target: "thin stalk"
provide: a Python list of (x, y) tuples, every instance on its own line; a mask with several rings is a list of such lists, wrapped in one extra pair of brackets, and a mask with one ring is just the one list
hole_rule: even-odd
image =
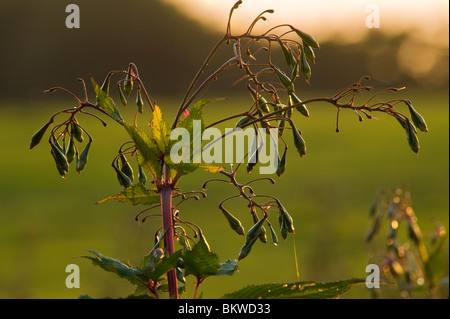
[[(171, 256), (174, 252), (174, 232), (173, 227), (172, 204), (172, 186), (170, 178), (169, 170), (168, 166), (164, 164), (164, 182), (161, 188), (160, 194), (161, 204), (161, 208), (163, 220), (163, 228), (167, 230), (164, 236), (164, 245), (166, 249), (166, 253)], [(169, 297), (174, 299), (178, 299), (178, 293), (176, 271), (175, 269), (170, 269), (167, 274), (169, 290)]]

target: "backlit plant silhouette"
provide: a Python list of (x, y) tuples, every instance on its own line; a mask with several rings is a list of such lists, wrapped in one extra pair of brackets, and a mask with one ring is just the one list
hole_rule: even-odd
[[(105, 116), (110, 118), (132, 139), (119, 146), (118, 152), (111, 165), (124, 191), (99, 202), (119, 201), (126, 204), (148, 206), (136, 215), (136, 219), (143, 221), (152, 216), (162, 216), (162, 223), (150, 253), (144, 257), (139, 267), (91, 251), (94, 256), (87, 257), (105, 270), (114, 272), (138, 287), (135, 294), (158, 298), (166, 290), (171, 298), (178, 298), (186, 276), (191, 275), (196, 278), (195, 298), (199, 285), (209, 276), (233, 274), (237, 270), (238, 261), (246, 257), (258, 239), (267, 243), (268, 232), (274, 243), (278, 244), (278, 233), (284, 239), (295, 230), (293, 220), (286, 207), (274, 196), (255, 192), (254, 185), (260, 181), (276, 182), (270, 177), (258, 177), (242, 183), (237, 172), (251, 173), (257, 163), (261, 146), (259, 128), (276, 129), (275, 134), (268, 134), (269, 138), (276, 140), (280, 146), (276, 172), (279, 177), (285, 172), (287, 147), (291, 145), (301, 159), (306, 153), (306, 142), (294, 119), (296, 115), (309, 117), (309, 106), (318, 102), (328, 102), (337, 112), (336, 131), (339, 131), (339, 114), (343, 109), (354, 112), (358, 120), (370, 119), (377, 113), (393, 116), (404, 129), (409, 146), (416, 153), (420, 150), (416, 130), (427, 131), (425, 121), (416, 111), (409, 100), (399, 99), (376, 102), (382, 94), (398, 92), (401, 88), (389, 88), (379, 91), (363, 102), (356, 102), (361, 92), (371, 92), (373, 87), (365, 85), (366, 76), (332, 96), (301, 100), (301, 95), (295, 88), (295, 82), (299, 77), (309, 83), (311, 76), (311, 64), (315, 63), (314, 50), (320, 47), (314, 37), (289, 24), (277, 25), (260, 34), (253, 33), (255, 24), (263, 20), (274, 10), (265, 10), (256, 17), (243, 34), (233, 34), (231, 23), (233, 13), (243, 1), (238, 1), (231, 9), (225, 33), (207, 56), (181, 100), (176, 116), (170, 123), (164, 119), (162, 109), (151, 98), (135, 64), (130, 62), (127, 69), (110, 71), (100, 86), (91, 78), (97, 100), (89, 102), (86, 82), (79, 78), (85, 93), (81, 98), (61, 86), (52, 88), (47, 92), (64, 91), (75, 99), (74, 107), (57, 112), (32, 138), (30, 148), (38, 145), (46, 131), (50, 132), (48, 140), (58, 173), (64, 178), (72, 166), (79, 174), (86, 165), (93, 138), (79, 119), (81, 115), (95, 117), (106, 127)], [(205, 188), (209, 182), (227, 183), (236, 189), (236, 195), (224, 199), (218, 205), (227, 222), (236, 233), (245, 237), (236, 259), (220, 263), (216, 254), (211, 251), (200, 227), (184, 219), (178, 209), (178, 204), (191, 198), (206, 197)], [(191, 160), (196, 156), (194, 144), (201, 142), (194, 132), (194, 120), (201, 120), (201, 132), (220, 123), (230, 123), (237, 129), (252, 128), (256, 131), (255, 151), (246, 154), (227, 170), (223, 167)], [(221, 120), (205, 125), (202, 114), (213, 100), (198, 100), (199, 95), (224, 73), (232, 69), (242, 72), (236, 82), (245, 82), (251, 100), (246, 107), (233, 114), (224, 114)], [(300, 289), (279, 290), (280, 285), (254, 286), (226, 296), (230, 298), (277, 297), (336, 297), (350, 288), (353, 284), (364, 282), (361, 278), (326, 284), (296, 283), (288, 286)], [(170, 138), (176, 128), (185, 128), (192, 138), (189, 148), (189, 160), (176, 163), (171, 160), (170, 150), (178, 141)], [(204, 182), (202, 190), (180, 190), (177, 183), (183, 176), (193, 173), (199, 168), (221, 176)], [(226, 200), (241, 197), (254, 221), (246, 233), (239, 219), (226, 209)], [(127, 107), (133, 90), (135, 94), (136, 114), (132, 123), (123, 118), (115, 100)], [(207, 68), (223, 46), (230, 47), (230, 57), (211, 73)], [(149, 127), (139, 127), (140, 117), (150, 120)], [(274, 63), (276, 54), (282, 55), (283, 63)], [(57, 124), (56, 117), (67, 116)], [(405, 115), (398, 109), (405, 109), (410, 116)]]

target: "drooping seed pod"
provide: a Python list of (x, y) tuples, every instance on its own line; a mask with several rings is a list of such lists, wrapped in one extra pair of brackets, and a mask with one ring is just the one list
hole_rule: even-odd
[(315, 64), (315, 54), (313, 50), (309, 45), (305, 45), (303, 48), (303, 50), (306, 56), (306, 58), (314, 64)]
[(282, 176), (285, 170), (286, 155), (287, 151), (287, 147), (286, 146), (283, 154), (281, 158), (281, 161), (279, 158), (278, 163), (278, 164), (276, 172), (277, 176)]
[(278, 124), (278, 132), (281, 137), (284, 131), (285, 125), (285, 119), (281, 119)]
[(66, 152), (66, 157), (69, 164), (73, 161), (75, 154), (75, 146), (72, 135), (69, 140), (69, 143)]
[(91, 141), (89, 141), (86, 145), (85, 147), (77, 158), (76, 167), (77, 172), (80, 173), (81, 170), (83, 170), (86, 164), (88, 159), (88, 155), (91, 143)]
[(293, 224), (293, 220), (289, 213), (285, 210), (283, 206), (280, 206), (280, 212), (282, 213), (282, 217), (285, 224), (289, 233), (294, 233), (295, 231), (295, 229)]
[(130, 178), (118, 168), (115, 166), (113, 166), (113, 167), (116, 172), (118, 180), (121, 186), (122, 186), (125, 188), (132, 186), (132, 182)]
[(248, 243), (247, 240), (243, 247), (241, 248), (238, 256), (238, 260), (241, 260), (247, 256), (250, 252), (253, 245), (256, 241), (258, 237), (256, 237)]
[(302, 137), (300, 133), (297, 129), (293, 123), (291, 123), (293, 133), (294, 143), (301, 158), (302, 157), (306, 155), (306, 147), (305, 142)]
[(280, 48), (281, 46), (282, 51), (286, 64), (292, 68), (296, 65), (296, 60), (293, 54), (288, 45), (284, 43), (280, 43)]
[(120, 83), (119, 82), (118, 87), (119, 97), (122, 104), (122, 105), (126, 107), (127, 105), (127, 100), (122, 90), (122, 87)]
[(271, 232), (272, 238), (272, 242), (273, 240), (274, 245), (278, 246), (278, 237), (274, 229), (270, 223), (269, 226)]
[(307, 110), (305, 103), (304, 105), (302, 101), (301, 101), (295, 93), (291, 93), (289, 96), (289, 105), (293, 105), (298, 104), (298, 105), (296, 108), (296, 110), (300, 112), (303, 115), (307, 117), (311, 116), (309, 114), (308, 108)]
[(138, 178), (141, 185), (145, 185), (147, 180), (147, 178), (143, 169), (139, 164), (139, 167)]
[(76, 121), (75, 119), (74, 122), (71, 123), (71, 134), (78, 142), (82, 143), (84, 140), (83, 136), (83, 132), (81, 128)]
[(138, 109), (138, 112), (142, 114), (143, 112), (143, 107), (144, 103), (142, 98), (141, 91), (140, 87), (138, 85), (137, 90), (136, 104)]
[(265, 222), (266, 218), (264, 217), (257, 221), (250, 229), (247, 234), (246, 239), (246, 244), (248, 244), (257, 239), (259, 236), (261, 232), (261, 228), (263, 227), (263, 223)]
[(51, 152), (55, 160), (57, 167), (61, 168), (63, 171), (68, 172), (69, 168), (69, 164), (65, 155), (60, 146), (59, 146), (56, 141), (55, 143), (50, 143), (51, 145)]
[(258, 136), (255, 136), (255, 139), (253, 140), (252, 149), (254, 152), (250, 154), (249, 155), (248, 162), (246, 166), (247, 173), (251, 173), (251, 172), (258, 162), (259, 155), (258, 140)]
[(305, 78), (305, 79), (309, 84), (309, 81), (311, 77), (311, 69), (309, 65), (305, 54), (303, 50), (303, 48), (300, 53), (300, 70), (302, 74)]
[(408, 107), (411, 117), (411, 119), (416, 127), (423, 132), (428, 132), (428, 129), (425, 121), (423, 117), (413, 108), (412, 103), (408, 100), (407, 99), (406, 103)]
[(124, 90), (127, 96), (129, 96), (133, 88), (133, 72), (131, 64), (128, 68), (127, 73), (127, 74), (123, 83), (124, 87)]
[(270, 110), (269, 105), (267, 101), (264, 97), (260, 96), (258, 100), (258, 106), (261, 111), (265, 113), (270, 113)]
[(121, 170), (125, 175), (129, 177), (132, 182), (134, 178), (134, 174), (133, 170), (131, 166), (128, 162), (123, 154), (120, 154), (121, 166), (122, 164)]
[(237, 218), (224, 208), (224, 207), (221, 206), (219, 207), (226, 218), (230, 226), (236, 233), (240, 235), (244, 235), (244, 229), (241, 223)]
[(43, 126), (37, 131), (34, 133), (31, 139), (30, 144), (30, 149), (31, 149), (40, 143), (41, 140), (46, 131), (51, 123), (52, 122), (49, 122)]
[(185, 280), (184, 274), (179, 267), (176, 267), (176, 270), (177, 280), (183, 283), (186, 283), (186, 278)]
[(246, 116), (242, 117), (235, 125), (235, 128), (242, 128), (244, 125), (252, 120), (252, 118), (248, 116)]
[(319, 44), (314, 37), (302, 31), (295, 28), (292, 28), (302, 40), (304, 46), (307, 45), (313, 48), (318, 48), (320, 47)]
[(408, 120), (405, 124), (405, 129), (408, 143), (411, 149), (411, 150), (417, 154), (419, 151), (420, 146), (419, 145), (419, 140), (418, 140), (415, 128)]
[(278, 67), (273, 66), (273, 70), (274, 70), (280, 82), (285, 89), (290, 93), (294, 92), (294, 85), (291, 80), (284, 72), (277, 68)]
[[(267, 238), (266, 231), (264, 226), (262, 226), (260, 232), (260, 233), (258, 237), (262, 243), (267, 243)], [(254, 222), (257, 223), (259, 220), (255, 212), (254, 214), (252, 214)], [(252, 210), (253, 212), (253, 209)]]

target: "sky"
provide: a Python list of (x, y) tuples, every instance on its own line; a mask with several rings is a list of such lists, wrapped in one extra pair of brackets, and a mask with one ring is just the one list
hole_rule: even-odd
[[(448, 72), (441, 71), (448, 69), (449, 25), (449, 0), (413, 0), (409, 1), (399, 0), (260, 0), (244, 0), (239, 9), (234, 12), (232, 20), (232, 33), (244, 33), (248, 26), (259, 13), (267, 9), (274, 9), (274, 14), (264, 14), (268, 21), (259, 21), (254, 30), (261, 32), (280, 23), (289, 23), (308, 33), (312, 34), (319, 42), (336, 41), (342, 44), (359, 42), (366, 34), (374, 29), (391, 36), (409, 34), (408, 39), (402, 43), (397, 55), (397, 64), (414, 77), (419, 78), (434, 76), (434, 80), (441, 81), (448, 76)], [(209, 28), (224, 32), (228, 17), (228, 12), (237, 0), (164, 0), (174, 5), (185, 14)]]

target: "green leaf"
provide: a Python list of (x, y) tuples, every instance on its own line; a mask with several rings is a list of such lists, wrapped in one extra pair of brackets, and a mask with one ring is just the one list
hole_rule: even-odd
[(162, 154), (166, 154), (168, 150), (170, 138), (170, 130), (162, 115), (162, 112), (158, 105), (154, 105), (153, 117), (151, 122), (152, 132), (152, 137), (155, 141), (158, 148)]
[(237, 272), (238, 268), (238, 264), (237, 260), (228, 260), (221, 264), (220, 264), (218, 273), (216, 274), (219, 275), (233, 275), (236, 270)]
[(143, 274), (141, 270), (133, 267), (123, 261), (107, 257), (97, 252), (92, 250), (87, 250), (91, 253), (95, 255), (95, 257), (87, 256), (82, 257), (92, 260), (93, 264), (100, 267), (108, 272), (112, 272), (118, 275), (118, 276), (127, 280), (133, 284), (138, 284), (142, 283), (143, 279)]
[(97, 97), (97, 106), (105, 111), (109, 116), (115, 120), (120, 123), (123, 123), (123, 119), (116, 105), (113, 100), (109, 97), (107, 93), (101, 89), (91, 76), (91, 80)]
[(219, 258), (215, 253), (211, 252), (208, 244), (205, 239), (203, 235), (200, 235), (199, 241), (194, 245), (190, 251), (186, 251), (183, 258), (184, 262), (185, 272), (185, 276), (192, 274), (198, 279), (202, 279), (212, 275), (216, 275), (219, 271)]
[(160, 202), (160, 196), (153, 191), (155, 190), (150, 190), (141, 185), (142, 184), (138, 184), (128, 187), (123, 191), (117, 195), (111, 196), (96, 203), (99, 204), (115, 201), (121, 202), (130, 205), (150, 205), (155, 204)]
[(149, 278), (153, 280), (158, 280), (171, 269), (176, 268), (177, 264), (177, 259), (181, 257), (182, 251), (180, 250), (175, 252), (169, 256), (165, 256), (157, 260), (150, 254), (144, 258), (144, 262), (142, 264), (141, 269), (144, 275)]
[[(190, 162), (188, 163), (183, 162), (177, 163), (171, 163), (170, 156), (166, 156), (165, 160), (168, 164), (170, 168), (175, 170), (179, 176), (188, 174), (194, 172), (198, 167), (208, 172), (212, 173), (216, 173), (224, 170), (224, 168), (210, 164), (204, 163), (193, 163), (194, 156), (198, 155), (194, 153), (194, 145), (196, 144), (200, 145), (200, 150), (202, 141), (201, 138), (204, 128), (204, 123), (202, 115), (203, 113), (203, 108), (208, 104), (212, 102), (218, 101), (223, 99), (218, 98), (216, 99), (203, 99), (196, 102), (190, 111), (189, 115), (182, 121), (178, 125), (178, 127), (185, 128), (189, 133), (189, 135), (192, 139), (190, 146)], [(200, 132), (194, 133), (194, 120), (201, 120)]]
[(349, 290), (354, 286), (358, 284), (365, 284), (365, 278), (355, 278), (336, 282), (318, 283), (313, 281), (289, 283), (285, 284), (273, 284), (251, 285), (243, 288), (235, 292), (226, 294), (221, 298), (226, 299), (288, 299), (323, 299), (336, 298)]
[(155, 141), (151, 139), (147, 133), (141, 129), (124, 123), (125, 128), (139, 150), (140, 156), (138, 155), (139, 165), (147, 167), (151, 171), (153, 176), (160, 177), (162, 168), (161, 167), (159, 156), (161, 156), (160, 152), (157, 146)]

